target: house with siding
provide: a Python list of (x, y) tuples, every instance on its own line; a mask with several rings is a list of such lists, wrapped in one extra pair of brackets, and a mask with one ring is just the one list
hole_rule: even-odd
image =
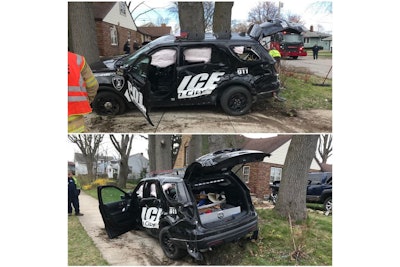
[[(243, 145), (242, 149), (259, 150), (272, 155), (264, 158), (263, 162), (250, 163), (245, 165), (243, 169), (243, 178), (250, 190), (252, 194), (258, 198), (264, 199), (271, 193), (271, 189), (269, 188), (269, 184), (275, 181), (280, 181), (282, 177), (282, 171), (287, 153), (290, 145), (292, 136), (290, 135), (279, 135), (275, 137), (255, 139), (250, 139)], [(317, 161), (314, 158), (308, 171), (313, 172), (323, 171), (321, 167)]]
[[(96, 164), (93, 164), (94, 168), (94, 172), (99, 176), (117, 179), (120, 168), (120, 160), (114, 158), (109, 156), (104, 156), (100, 155), (96, 157)], [(148, 174), (149, 168), (149, 160), (140, 153), (129, 156), (128, 161), (129, 171), (128, 175), (128, 179), (136, 179), (140, 178), (140, 175), (145, 169)], [(68, 165), (73, 164), (75, 171), (76, 175), (87, 175), (88, 173), (86, 161), (81, 153), (74, 153), (74, 162), (68, 163)]]
[(143, 153), (136, 153), (138, 154), (130, 155), (128, 159), (128, 164), (130, 171), (128, 175), (128, 179), (137, 179), (141, 178), (140, 176), (145, 169), (146, 174), (147, 173), (149, 172), (149, 161), (145, 156), (144, 158)]
[(332, 36), (331, 34), (315, 31), (314, 30), (313, 26), (310, 26), (310, 31), (305, 32), (302, 34), (304, 41), (304, 48), (309, 49), (311, 49), (315, 44), (323, 47), (323, 50), (327, 50), (329, 51), (331, 50)]

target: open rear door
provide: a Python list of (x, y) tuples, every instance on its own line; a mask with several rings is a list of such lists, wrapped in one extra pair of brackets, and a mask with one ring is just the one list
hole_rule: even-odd
[(98, 195), (99, 207), (105, 226), (106, 231), (110, 239), (118, 236), (135, 228), (138, 226), (138, 217), (140, 220), (140, 214), (139, 210), (136, 196), (133, 197), (119, 188), (114, 186), (99, 186), (97, 190)]

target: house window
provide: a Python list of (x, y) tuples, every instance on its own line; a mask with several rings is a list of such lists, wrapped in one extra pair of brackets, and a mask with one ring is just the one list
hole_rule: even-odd
[(309, 38), (307, 37), (308, 38), (304, 38), (304, 43), (309, 43)]
[(270, 175), (270, 183), (272, 183), (276, 181), (281, 181), (282, 172), (282, 168), (272, 167), (271, 166)]
[(250, 166), (244, 166), (243, 169), (243, 179), (245, 182), (246, 183), (250, 182), (249, 181), (250, 171)]
[(111, 44), (112, 45), (116, 46), (117, 44), (118, 46), (118, 41), (117, 30), (115, 26), (115, 25), (111, 27), (110, 28)]
[(126, 16), (126, 12), (125, 3), (123, 2), (119, 2), (119, 6), (120, 12), (121, 15)]

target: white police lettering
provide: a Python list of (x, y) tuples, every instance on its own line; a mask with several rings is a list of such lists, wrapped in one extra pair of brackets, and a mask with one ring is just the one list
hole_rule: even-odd
[(146, 109), (144, 105), (143, 104), (143, 94), (140, 92), (138, 90), (135, 86), (133, 86), (131, 82), (128, 81), (128, 90), (126, 90), (124, 95), (129, 102), (133, 102), (138, 108), (141, 112), (146, 113)]
[(217, 87), (217, 83), (225, 73), (223, 72), (215, 72), (210, 75), (207, 73), (201, 73), (194, 76), (190, 75), (183, 78), (177, 90), (178, 95), (178, 99), (190, 98), (205, 95), (211, 94), (212, 91)]
[(153, 207), (143, 207), (141, 215), (142, 223), (143, 227), (148, 228), (159, 228), (159, 222), (162, 211), (162, 209), (161, 208)]

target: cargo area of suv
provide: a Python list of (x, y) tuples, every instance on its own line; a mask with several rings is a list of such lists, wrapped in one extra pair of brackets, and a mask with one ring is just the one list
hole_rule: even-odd
[(214, 227), (219, 224), (224, 224), (245, 214), (249, 211), (250, 207), (246, 194), (237, 183), (234, 178), (233, 178), (228, 175), (222, 176), (203, 177), (190, 184), (192, 191), (196, 198), (197, 208), (200, 218), (201, 223), (206, 227)]

